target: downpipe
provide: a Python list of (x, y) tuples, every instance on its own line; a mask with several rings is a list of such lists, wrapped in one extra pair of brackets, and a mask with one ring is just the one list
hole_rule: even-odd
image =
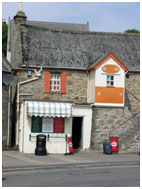
[(37, 80), (41, 77), (42, 67), (41, 67), (39, 71), (35, 70), (36, 69), (32, 70), (35, 72), (36, 77), (32, 79), (23, 81), (18, 83), (17, 86), (17, 115), (16, 130), (16, 146), (20, 145), (19, 144), (19, 136), (20, 128), (19, 130), (20, 120), (20, 96), (24, 96), (22, 95), (27, 96), (32, 96), (32, 94), (21, 94), (19, 93), (20, 89), (20, 86), (27, 83)]

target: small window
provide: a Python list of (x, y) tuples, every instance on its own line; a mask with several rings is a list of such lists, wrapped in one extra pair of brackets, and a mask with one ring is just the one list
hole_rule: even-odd
[(60, 74), (51, 74), (50, 81), (50, 91), (60, 91)]
[(114, 76), (112, 75), (107, 75), (107, 86), (114, 86)]

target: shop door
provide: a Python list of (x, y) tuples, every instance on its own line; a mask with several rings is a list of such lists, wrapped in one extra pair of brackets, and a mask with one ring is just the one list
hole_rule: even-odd
[(73, 117), (73, 123), (72, 130), (72, 134), (73, 148), (76, 149), (80, 149), (81, 145), (81, 139), (82, 135), (81, 137), (82, 131), (82, 122), (83, 118), (81, 117)]

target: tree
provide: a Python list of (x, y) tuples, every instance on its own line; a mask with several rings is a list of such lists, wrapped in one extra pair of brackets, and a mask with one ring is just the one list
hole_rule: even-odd
[(7, 47), (7, 39), (8, 29), (8, 25), (5, 23), (3, 23), (2, 26), (2, 52), (6, 57)]
[(124, 32), (126, 33), (133, 33), (140, 34), (140, 31), (135, 29), (129, 29)]

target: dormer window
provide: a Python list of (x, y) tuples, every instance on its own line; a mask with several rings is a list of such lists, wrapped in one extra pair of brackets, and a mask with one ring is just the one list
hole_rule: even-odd
[(114, 86), (114, 76), (112, 75), (107, 75), (107, 86)]

